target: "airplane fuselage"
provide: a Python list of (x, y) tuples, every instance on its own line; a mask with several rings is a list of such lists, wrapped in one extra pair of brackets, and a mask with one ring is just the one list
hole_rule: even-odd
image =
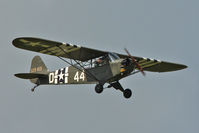
[(48, 78), (44, 79), (41, 80), (40, 83), (41, 84), (60, 85), (69, 84), (96, 84), (100, 81), (104, 83), (110, 82), (117, 81), (125, 77), (129, 74), (134, 70), (132, 66), (130, 66), (123, 71), (121, 73), (121, 69), (123, 69), (121, 66), (122, 59), (119, 59), (114, 62), (110, 62), (106, 64), (99, 66), (98, 66), (91, 68), (87, 68), (83, 69), (79, 68), (79, 69), (73, 66), (71, 66), (59, 69), (48, 73)]

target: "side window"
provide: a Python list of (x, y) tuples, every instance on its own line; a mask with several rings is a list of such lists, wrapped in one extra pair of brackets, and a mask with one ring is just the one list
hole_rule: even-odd
[(107, 56), (102, 56), (104, 57), (97, 58), (95, 62), (94, 61), (95, 67), (97, 67), (102, 66), (108, 64), (109, 62), (109, 58), (108, 60)]

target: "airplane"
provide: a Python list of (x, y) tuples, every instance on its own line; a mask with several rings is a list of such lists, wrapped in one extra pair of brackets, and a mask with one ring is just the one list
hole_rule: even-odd
[[(36, 85), (30, 91), (34, 92), (35, 88), (41, 85), (58, 85), (81, 84), (96, 84), (95, 89), (96, 93), (102, 93), (105, 88), (114, 88), (121, 91), (124, 97), (128, 99), (132, 96), (132, 91), (129, 89), (124, 89), (118, 80), (120, 80), (128, 76), (133, 75), (140, 72), (145, 76), (145, 71), (156, 72), (168, 72), (175, 71), (187, 68), (187, 66), (180, 64), (167, 62), (148, 58), (132, 56), (125, 47), (126, 54), (121, 54), (113, 52), (103, 51), (72, 44), (68, 43), (64, 43), (37, 38), (31, 37), (21, 37), (13, 40), (12, 43), (15, 47), (27, 50), (49, 55), (56, 56), (63, 61), (70, 65), (66, 67), (53, 71), (49, 71), (46, 66), (42, 60), (39, 56), (35, 56), (32, 60), (31, 68), (29, 73), (21, 73), (15, 74), (16, 77), (29, 80)], [(107, 82), (108, 86), (104, 87)]]

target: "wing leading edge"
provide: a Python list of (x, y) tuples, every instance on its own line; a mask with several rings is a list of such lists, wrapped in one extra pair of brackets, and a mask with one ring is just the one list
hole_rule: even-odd
[[(23, 37), (21, 38), (17, 38), (12, 41), (14, 42), (12, 42), (15, 47), (23, 49), (41, 53), (50, 55), (62, 57), (76, 60), (81, 61), (86, 61), (92, 59), (108, 54), (109, 52), (83, 47), (80, 46), (67, 43), (61, 43), (59, 42), (42, 39), (29, 37)], [(158, 60), (140, 57), (133, 56), (139, 64), (140, 64), (144, 71), (159, 72), (167, 72), (179, 70), (186, 68), (187, 68), (187, 66), (180, 64), (172, 63)], [(129, 58), (129, 56), (128, 55), (118, 54), (120, 58)]]

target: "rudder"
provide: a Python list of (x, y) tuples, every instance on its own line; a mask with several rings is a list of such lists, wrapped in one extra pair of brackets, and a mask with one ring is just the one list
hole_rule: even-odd
[(23, 79), (29, 79), (32, 83), (37, 84), (37, 86), (41, 84), (48, 84), (48, 76), (49, 72), (46, 66), (42, 60), (39, 56), (35, 56), (32, 60), (30, 71), (30, 73), (18, 73), (14, 75), (17, 77)]
[(35, 56), (32, 60), (30, 72), (31, 73), (47, 74), (48, 72), (48, 70), (46, 66), (40, 57), (41, 56)]
[[(32, 60), (31, 66), (30, 73), (39, 74), (43, 74), (47, 75), (48, 74), (48, 70), (46, 66), (42, 60), (40, 56), (35, 56)], [(39, 79), (41, 78), (39, 76), (38, 78), (30, 79), (31, 82), (36, 84), (40, 84), (41, 81), (39, 81), (44, 78)]]

